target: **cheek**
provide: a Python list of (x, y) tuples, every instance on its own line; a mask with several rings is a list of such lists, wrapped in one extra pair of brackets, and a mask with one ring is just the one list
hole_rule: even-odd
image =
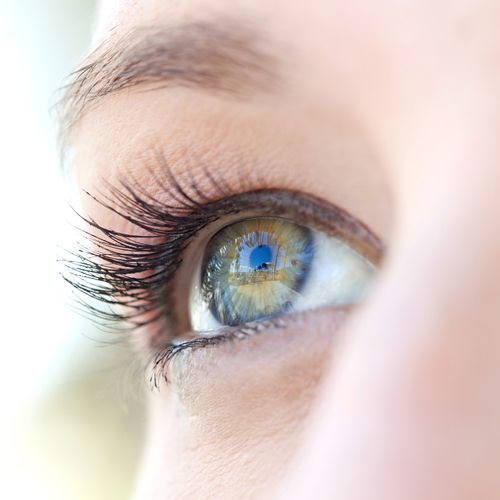
[(176, 360), (171, 367), (171, 384), (154, 397), (152, 425), (150, 429), (149, 462), (145, 464), (145, 470), (155, 477), (143, 478), (143, 485), (154, 484), (169, 498), (183, 495), (187, 498), (200, 496), (204, 498), (237, 498), (238, 492), (259, 489), (267, 493), (280, 476), (299, 445), (305, 421), (311, 410), (326, 361), (333, 347), (332, 330), (342, 320), (341, 316), (328, 321), (328, 313), (321, 311), (313, 321), (300, 321), (289, 327), (210, 349), (201, 349)]

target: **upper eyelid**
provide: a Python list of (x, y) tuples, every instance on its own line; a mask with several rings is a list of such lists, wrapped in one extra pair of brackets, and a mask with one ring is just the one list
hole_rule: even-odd
[[(65, 278), (84, 294), (104, 301), (107, 310), (97, 311), (94, 305), (90, 311), (113, 328), (119, 320), (125, 320), (133, 327), (157, 324), (158, 335), (151, 335), (151, 348), (164, 347), (166, 337), (161, 334), (171, 319), (167, 306), (168, 284), (177, 271), (184, 246), (204, 227), (223, 215), (240, 213), (259, 205), (265, 207), (268, 214), (277, 215), (294, 215), (303, 223), (314, 225), (318, 229), (339, 231), (362, 242), (373, 252), (372, 260), (378, 260), (383, 252), (383, 244), (368, 228), (341, 209), (310, 195), (275, 189), (269, 189), (237, 194), (243, 189), (241, 185), (234, 189), (206, 173), (206, 180), (215, 185), (205, 191), (203, 183), (182, 185), (166, 169), (163, 187), (174, 202), (165, 203), (158, 200), (136, 183), (128, 184), (121, 180), (118, 187), (106, 186), (107, 192), (91, 196), (109, 210), (137, 225), (140, 230), (133, 234), (120, 233), (109, 227), (104, 227), (94, 220), (86, 219), (92, 230), (87, 235), (90, 244), (85, 253), (79, 253), (66, 260), (68, 271)], [(108, 312), (108, 306), (122, 306), (123, 312)]]

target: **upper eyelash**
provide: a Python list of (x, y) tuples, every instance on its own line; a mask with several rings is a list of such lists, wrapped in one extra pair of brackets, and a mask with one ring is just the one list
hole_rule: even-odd
[[(90, 229), (80, 229), (86, 243), (79, 242), (77, 250), (69, 253), (69, 257), (61, 259), (66, 269), (62, 276), (76, 291), (93, 300), (89, 301), (79, 296), (78, 301), (92, 320), (99, 320), (99, 325), (113, 331), (139, 327), (155, 323), (164, 318), (166, 311), (161, 308), (168, 284), (181, 262), (180, 256), (188, 241), (202, 228), (217, 218), (216, 213), (209, 209), (209, 198), (194, 182), (191, 187), (192, 195), (187, 192), (166, 168), (165, 179), (159, 179), (151, 172), (169, 199), (175, 200), (176, 205), (169, 205), (154, 198), (141, 187), (137, 181), (127, 182), (120, 178), (117, 187), (103, 181), (107, 192), (99, 191), (97, 196), (87, 192), (85, 193), (99, 204), (142, 230), (145, 234), (123, 233), (102, 225), (94, 219), (77, 214)], [(207, 177), (219, 196), (229, 201), (234, 195), (207, 173)], [(233, 204), (233, 213), (239, 209)], [(94, 305), (96, 299), (101, 306)], [(147, 315), (147, 319), (139, 319)]]

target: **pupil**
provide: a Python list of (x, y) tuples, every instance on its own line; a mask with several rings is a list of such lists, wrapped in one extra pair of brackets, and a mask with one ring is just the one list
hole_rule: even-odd
[(260, 270), (267, 269), (272, 262), (272, 258), (273, 254), (272, 249), (267, 245), (260, 245), (255, 248), (252, 251), (249, 259), (251, 268), (255, 270)]

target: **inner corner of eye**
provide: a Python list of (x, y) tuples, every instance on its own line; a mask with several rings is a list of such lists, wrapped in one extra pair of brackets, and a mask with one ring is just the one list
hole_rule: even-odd
[(362, 298), (376, 271), (376, 266), (342, 238), (322, 231), (315, 230), (286, 218), (265, 216), (247, 218), (223, 227), (208, 242), (194, 272), (189, 295), (189, 315), (192, 331), (210, 332), (226, 326), (235, 327), (251, 322), (266, 320), (291, 313), (304, 311), (326, 306), (343, 306), (358, 303)]

